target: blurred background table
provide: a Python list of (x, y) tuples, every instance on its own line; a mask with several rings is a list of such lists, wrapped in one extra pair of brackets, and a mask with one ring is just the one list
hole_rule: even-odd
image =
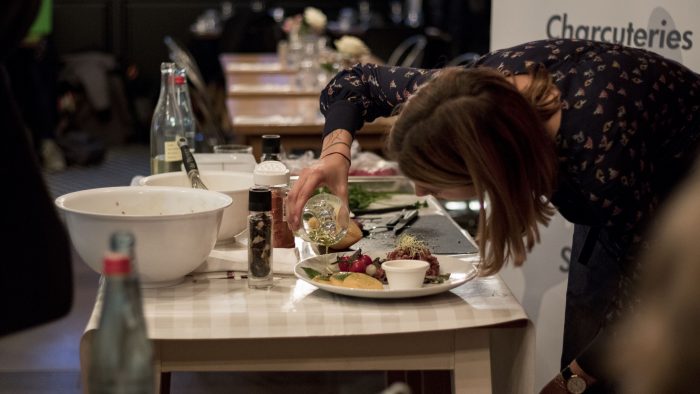
[(244, 84), (292, 84), (296, 82), (296, 76), (299, 70), (290, 68), (280, 62), (276, 53), (224, 53), (219, 56), (221, 67), (224, 74), (228, 91), (231, 86), (239, 83)]
[[(288, 68), (280, 62), (276, 54), (221, 54), (220, 59), (225, 76), (227, 93), (226, 106), (233, 131), (241, 143), (253, 146), (255, 156), (259, 157), (261, 153), (261, 136), (265, 134), (280, 134), (286, 151), (295, 152), (320, 149), (324, 119), (319, 110), (319, 98), (322, 88), (320, 83), (314, 88), (300, 88), (298, 70)], [(389, 118), (366, 124), (357, 137), (362, 149), (380, 152), (383, 147), (385, 135), (394, 120)]]

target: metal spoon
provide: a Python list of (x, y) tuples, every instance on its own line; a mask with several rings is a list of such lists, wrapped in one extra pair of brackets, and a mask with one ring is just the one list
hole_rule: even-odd
[(208, 190), (208, 189), (201, 179), (196, 162), (193, 155), (189, 149), (186, 138), (180, 137), (177, 142), (177, 143), (181, 150), (183, 162), (187, 175), (190, 180), (192, 188), (197, 188), (201, 189)]

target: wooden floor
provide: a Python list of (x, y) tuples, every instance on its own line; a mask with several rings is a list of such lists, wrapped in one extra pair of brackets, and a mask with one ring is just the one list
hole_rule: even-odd
[[(79, 340), (92, 309), (96, 294), (99, 276), (94, 272), (74, 254), (73, 267), (75, 288), (74, 304), (69, 315), (57, 321), (8, 336), (0, 338), (0, 394), (76, 394), (81, 392), (79, 373)], [(384, 372), (367, 372), (295, 373), (173, 373), (171, 385), (172, 394), (208, 393), (283, 393), (287, 394), (306, 393), (380, 393), (384, 388)], [(54, 197), (70, 192), (90, 188), (128, 185), (134, 175), (147, 175), (149, 171), (148, 146), (135, 145), (111, 148), (104, 163), (98, 166), (86, 167), (71, 167), (59, 173), (45, 174), (46, 182)]]

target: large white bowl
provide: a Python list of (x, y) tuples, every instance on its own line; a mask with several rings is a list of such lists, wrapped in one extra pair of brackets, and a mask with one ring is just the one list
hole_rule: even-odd
[(166, 187), (111, 187), (79, 191), (58, 197), (55, 202), (64, 215), (66, 224), (73, 244), (80, 257), (95, 271), (102, 272), (103, 254), (108, 250), (110, 234), (120, 229), (132, 232), (136, 238), (135, 253), (139, 276), (143, 287), (160, 287), (178, 283), (204, 261), (215, 245), (224, 209), (233, 203), (230, 197), (218, 192), (188, 188)]
[[(209, 190), (217, 191), (230, 196), (233, 200), (233, 204), (224, 210), (223, 220), (219, 231), (218, 242), (225, 242), (232, 239), (247, 228), (248, 204), (248, 189), (254, 185), (252, 173), (221, 171), (200, 171), (200, 177)], [(153, 186), (167, 186), (192, 187), (189, 179), (184, 172), (170, 172), (150, 176), (143, 178), (138, 182), (142, 185)]]

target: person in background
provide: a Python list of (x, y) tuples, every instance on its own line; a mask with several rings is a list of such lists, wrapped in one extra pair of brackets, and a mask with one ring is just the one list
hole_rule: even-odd
[(11, 82), (11, 87), (24, 122), (30, 129), (34, 147), (38, 154), (44, 169), (48, 171), (59, 171), (65, 168), (66, 162), (62, 151), (56, 141), (56, 130), (58, 122), (58, 95), (57, 91), (58, 69), (58, 56), (55, 50), (51, 36), (52, 28), (52, 0), (42, 0), (38, 13), (19, 47), (12, 52), (6, 60), (6, 66)]
[(70, 246), (66, 231), (58, 216), (42, 176), (36, 153), (30, 142), (29, 132), (23, 123), (10, 88), (10, 83), (5, 67), (5, 60), (23, 39), (36, 14), (39, 4), (39, 0), (8, 0), (0, 2), (0, 128), (4, 140), (0, 147), (0, 175), (3, 181), (4, 211), (2, 215), (3, 233), (0, 247), (4, 255), (0, 262), (0, 336), (6, 335), (56, 319), (68, 313), (72, 304), (73, 289)]
[[(575, 226), (568, 283), (561, 373), (554, 377), (542, 392), (610, 392), (615, 379), (602, 366), (610, 332), (607, 328), (632, 302), (629, 290), (638, 269), (637, 254), (645, 245), (644, 233), (667, 196), (684, 177), (696, 154), (700, 131), (700, 76), (682, 65), (651, 52), (608, 43), (571, 40), (541, 40), (491, 52), (465, 68), (430, 70), (361, 65), (340, 72), (321, 93), (321, 109), (327, 118), (320, 161), (300, 174), (288, 197), (288, 222), (296, 230), (304, 203), (318, 186), (325, 183), (336, 194), (346, 199), (350, 143), (365, 121), (399, 112), (388, 138), (387, 153), (398, 162), (401, 172), (414, 181), (417, 194), (452, 200), (477, 197), (481, 203), (478, 237), (483, 275), (496, 273), (507, 261), (522, 265), (530, 248), (539, 240), (538, 225), (547, 224), (555, 208)], [(488, 216), (483, 205), (488, 200)]]
[(620, 377), (620, 392), (631, 394), (690, 393), (698, 391), (698, 369), (700, 365), (700, 309), (698, 305), (700, 290), (698, 283), (700, 276), (700, 244), (697, 236), (700, 231), (700, 166), (696, 166), (694, 173), (670, 199), (652, 233), (649, 250), (643, 255), (640, 286), (635, 290), (641, 306), (624, 318), (609, 352), (611, 373)]

